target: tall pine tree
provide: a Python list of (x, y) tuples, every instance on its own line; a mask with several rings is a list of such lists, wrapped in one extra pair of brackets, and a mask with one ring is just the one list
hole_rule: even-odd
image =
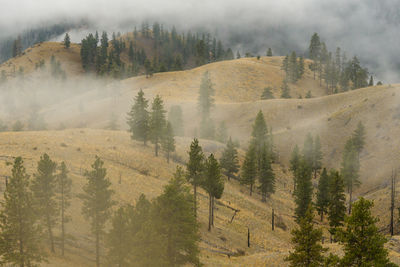
[(240, 183), (245, 185), (249, 185), (250, 187), (250, 196), (252, 195), (253, 189), (254, 184), (257, 176), (257, 164), (256, 151), (254, 145), (250, 145), (250, 146), (247, 152), (243, 163), (241, 169), (241, 178)]
[(192, 142), (190, 146), (190, 151), (188, 152), (189, 156), (189, 160), (187, 164), (186, 163), (187, 172), (186, 177), (189, 183), (193, 185), (194, 197), (194, 213), (196, 217), (197, 211), (197, 187), (201, 185), (202, 183), (203, 178), (202, 174), (204, 163), (204, 154), (203, 154), (201, 146), (199, 144), (198, 139), (195, 138)]
[(234, 177), (234, 176), (239, 170), (239, 166), (238, 153), (236, 148), (231, 138), (230, 137), (223, 152), (220, 161), (220, 165), (228, 179), (229, 180)]
[(268, 152), (266, 147), (265, 145), (262, 151), (261, 159), (260, 163), (261, 163), (260, 169), (258, 175), (260, 185), (259, 186), (262, 196), (262, 201), (266, 203), (266, 198), (271, 194), (275, 192), (275, 178), (271, 165), (271, 160)]
[(159, 145), (163, 137), (164, 132), (164, 128), (166, 124), (166, 116), (165, 118), (166, 110), (165, 112), (163, 101), (159, 95), (157, 95), (154, 99), (152, 105), (152, 111), (150, 115), (150, 135), (152, 143), (155, 145), (155, 156), (158, 156)]
[(328, 174), (326, 168), (324, 168), (320, 177), (318, 185), (317, 199), (316, 204), (316, 208), (321, 219), (321, 223), (323, 221), (323, 217), (324, 213), (327, 213), (330, 199), (329, 198), (329, 184), (330, 182)]
[(165, 152), (167, 157), (167, 161), (169, 164), (170, 158), (170, 154), (175, 151), (175, 145), (174, 132), (172, 126), (170, 122), (167, 122), (165, 127), (163, 135), (161, 141), (162, 148)]
[(71, 193), (72, 181), (68, 175), (68, 171), (65, 163), (61, 162), (59, 169), (59, 173), (57, 174), (58, 184), (58, 194), (60, 211), (61, 215), (60, 214), (61, 236), (61, 246), (62, 256), (64, 256), (66, 235), (65, 232), (65, 224), (70, 221), (70, 216), (66, 215), (66, 210), (70, 205)]
[(336, 240), (337, 229), (343, 225), (346, 210), (345, 203), (345, 199), (343, 179), (339, 172), (332, 170), (329, 175), (330, 184), (329, 185), (329, 197), (328, 216), (330, 228), (329, 231), (333, 237), (334, 236)]
[(142, 90), (140, 90), (135, 98), (134, 103), (131, 110), (128, 114), (128, 118), (127, 122), (129, 127), (129, 131), (131, 134), (131, 138), (135, 140), (143, 141), (144, 145), (146, 145), (146, 143), (149, 138), (149, 124), (150, 122), (148, 109), (148, 100), (144, 99), (144, 94)]
[(294, 192), (296, 206), (295, 211), (296, 216), (299, 223), (301, 219), (305, 214), (309, 205), (311, 204), (313, 187), (312, 186), (312, 170), (307, 161), (303, 157), (300, 161), (299, 167), (295, 173), (296, 189)]

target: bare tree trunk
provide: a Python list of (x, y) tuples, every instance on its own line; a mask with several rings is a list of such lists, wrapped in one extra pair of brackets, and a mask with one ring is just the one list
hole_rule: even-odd
[(214, 228), (214, 207), (215, 199), (216, 198), (212, 197), (212, 213), (211, 217), (212, 221), (211, 219), (211, 224)]
[(50, 219), (49, 215), (47, 215), (46, 218), (48, 230), (49, 237), (51, 250), (52, 253), (55, 253), (54, 244), (53, 234), (52, 231)]
[(197, 187), (198, 186), (194, 185), (194, 214), (196, 218), (197, 216), (197, 201), (196, 203), (197, 199)]
[(275, 220), (274, 209), (272, 209), (272, 222), (271, 220), (272, 227), (272, 231), (274, 231), (274, 226)]
[(212, 197), (210, 193), (209, 196), (209, 220), (208, 227), (208, 231), (211, 231), (211, 224), (212, 208)]
[(250, 231), (248, 226), (248, 237), (247, 235), (248, 239), (247, 237), (248, 241), (247, 244), (248, 242), (248, 247), (250, 247)]

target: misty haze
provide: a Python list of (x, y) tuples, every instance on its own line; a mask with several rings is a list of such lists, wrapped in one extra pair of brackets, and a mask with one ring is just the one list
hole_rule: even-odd
[(360, 266), (398, 266), (400, 262), (400, 207), (397, 176), (400, 160), (400, 62), (399, 43), (400, 3), (394, 0), (330, 1), (305, 0), (299, 1), (167, 1), (78, 1), (18, 0), (0, 6), (0, 266)]

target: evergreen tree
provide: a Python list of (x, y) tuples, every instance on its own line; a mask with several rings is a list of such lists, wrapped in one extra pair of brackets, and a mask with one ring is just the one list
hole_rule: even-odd
[(189, 183), (193, 185), (194, 193), (194, 213), (196, 217), (197, 211), (197, 186), (201, 185), (202, 183), (202, 174), (204, 162), (204, 154), (203, 154), (201, 146), (199, 144), (198, 139), (195, 138), (192, 142), (190, 146), (189, 156), (189, 160), (187, 164), (186, 163), (187, 172), (186, 177)]
[(309, 167), (313, 170), (314, 160), (314, 141), (312, 135), (309, 133), (308, 133), (304, 142), (303, 149), (303, 155), (304, 159)]
[(183, 116), (182, 109), (180, 106), (176, 105), (177, 106), (171, 106), (170, 110), (168, 114), (168, 120), (171, 124), (173, 131), (174, 129), (174, 134), (177, 136), (184, 136)]
[(352, 141), (355, 148), (359, 156), (365, 145), (365, 133), (366, 135), (365, 127), (361, 121), (360, 121), (357, 126), (357, 128), (354, 132), (352, 136)]
[(288, 66), (288, 70), (287, 75), (288, 79), (291, 83), (295, 83), (297, 80), (299, 75), (299, 71), (297, 63), (297, 56), (295, 52), (293, 51), (290, 56), (289, 59)]
[(55, 252), (54, 246), (54, 242), (53, 229), (57, 222), (57, 218), (59, 210), (59, 207), (56, 199), (57, 185), (57, 178), (55, 174), (57, 166), (56, 162), (53, 162), (47, 154), (43, 154), (40, 158), (37, 167), (37, 172), (34, 176), (31, 187), (33, 193), (36, 212), (42, 222), (46, 226), (49, 238), (51, 252)]
[(147, 266), (182, 266), (186, 264), (191, 264), (196, 266), (200, 265), (199, 258), (199, 251), (198, 244), (200, 237), (198, 230), (199, 226), (193, 213), (193, 200), (194, 198), (189, 189), (185, 184), (183, 176), (183, 172), (178, 170), (173, 179), (164, 188), (164, 192), (155, 200), (153, 209), (154, 231), (160, 240), (160, 244), (155, 244), (160, 248), (158, 252), (152, 251), (160, 254), (158, 258), (161, 260), (161, 265), (153, 264)]
[(31, 266), (44, 260), (44, 255), (40, 246), (40, 228), (37, 223), (38, 217), (33, 206), (33, 196), (29, 189), (29, 178), (23, 165), (23, 161), (21, 157), (17, 157), (14, 162), (12, 173), (4, 193), (4, 199), (1, 203), (2, 209), (0, 213), (0, 252), (2, 256), (0, 262), (2, 264), (9, 264), (21, 266)]
[(310, 89), (305, 96), (305, 98), (312, 98), (312, 95)]
[(224, 121), (221, 121), (216, 134), (216, 140), (222, 143), (225, 143), (227, 141), (228, 135), (226, 125)]
[(371, 74), (370, 79), (368, 85), (369, 86), (374, 86), (374, 82), (373, 77)]
[(108, 249), (107, 258), (108, 263), (114, 265), (121, 267), (126, 266), (130, 266), (128, 260), (132, 249), (131, 245), (130, 226), (130, 221), (129, 215), (131, 206), (121, 206), (114, 213), (111, 220), (112, 227), (106, 236), (106, 245)]
[(312, 205), (309, 205), (305, 213), (304, 217), (300, 219), (299, 228), (292, 231), (292, 242), (295, 246), (294, 250), (285, 260), (290, 262), (290, 267), (303, 267), (320, 266), (324, 266), (324, 262), (325, 260), (323, 254), (327, 249), (323, 248), (319, 241), (322, 239), (322, 230), (314, 228), (313, 218), (314, 218)]
[(281, 90), (281, 98), (287, 98), (285, 99), (291, 98), (290, 93), (290, 89), (286, 80), (285, 78), (282, 83)]
[(231, 177), (232, 179), (239, 170), (239, 166), (238, 153), (236, 148), (231, 138), (230, 137), (223, 152), (220, 161), (220, 165), (223, 170), (224, 170), (224, 173), (228, 178), (229, 181)]
[(239, 59), (241, 58), (241, 56), (239, 52), (240, 51), (237, 51), (236, 58)]
[(255, 150), (256, 158), (256, 165), (257, 169), (255, 170), (259, 170), (261, 165), (261, 155), (265, 145), (266, 147), (267, 145), (267, 151), (271, 153), (272, 147), (271, 149), (272, 144), (269, 143), (268, 128), (266, 124), (264, 116), (261, 110), (260, 110), (257, 115), (254, 122), (252, 129), (252, 139), (250, 142), (250, 146), (253, 146)]
[(314, 174), (314, 178), (316, 178), (317, 174), (320, 170), (322, 167), (322, 162), (323, 155), (321, 149), (321, 145), (319, 136), (317, 135), (315, 138), (313, 148), (313, 160), (312, 167)]
[(328, 216), (330, 228), (329, 231), (331, 235), (336, 237), (337, 229), (343, 225), (346, 209), (345, 205), (345, 201), (344, 186), (343, 179), (339, 172), (332, 170), (330, 173), (329, 178), (330, 182), (329, 187), (329, 197)]
[(352, 193), (354, 188), (360, 186), (359, 175), (359, 159), (357, 149), (354, 143), (354, 139), (350, 138), (346, 143), (343, 154), (341, 173), (343, 177), (345, 186), (347, 187), (347, 191), (349, 194), (348, 214), (350, 214), (351, 210), (352, 200)]
[(106, 168), (103, 167), (104, 163), (97, 155), (92, 167), (92, 171), (86, 171), (84, 175), (87, 179), (87, 184), (84, 185), (83, 189), (84, 193), (79, 195), (83, 202), (82, 213), (86, 219), (90, 220), (92, 234), (95, 235), (96, 261), (96, 266), (100, 266), (100, 241), (104, 233), (105, 225), (109, 218), (111, 213), (111, 209), (114, 203), (111, 198), (114, 192), (110, 188), (111, 184), (109, 180), (106, 176)]
[(165, 111), (163, 101), (159, 95), (157, 95), (154, 99), (152, 105), (152, 111), (150, 115), (150, 135), (152, 143), (155, 145), (155, 155), (157, 158), (158, 154), (159, 145), (162, 139), (165, 125), (166, 125)]
[(148, 100), (144, 99), (144, 94), (142, 90), (140, 90), (135, 98), (134, 103), (132, 107), (130, 112), (128, 113), (128, 117), (127, 122), (130, 129), (129, 130), (131, 134), (131, 138), (135, 140), (143, 141), (145, 146), (149, 136), (149, 131), (150, 123), (149, 112), (147, 111), (148, 105)]
[(210, 118), (202, 118), (200, 124), (200, 136), (205, 139), (215, 140), (215, 126), (214, 121)]
[(329, 195), (330, 182), (328, 174), (326, 168), (324, 168), (320, 177), (318, 185), (317, 199), (316, 204), (316, 208), (318, 212), (318, 213), (321, 217), (321, 222), (323, 221), (323, 217), (324, 213), (327, 213), (330, 200)]
[(223, 182), (219, 165), (213, 154), (211, 154), (205, 162), (204, 171), (204, 179), (202, 185), (204, 189), (209, 195), (209, 220), (208, 231), (211, 231), (211, 226), (213, 226), (214, 216), (214, 199), (220, 199), (222, 195), (224, 188), (224, 182)]
[(213, 97), (215, 93), (208, 71), (206, 71), (203, 76), (201, 81), (198, 100), (198, 105), (201, 118), (201, 128), (200, 132), (203, 133), (202, 137), (206, 138), (210, 138), (209, 134), (203, 134), (210, 132), (206, 129), (210, 123), (210, 112), (213, 107), (214, 107), (215, 103), (214, 104), (215, 101)]
[(309, 49), (309, 53), (310, 59), (314, 61), (312, 65), (312, 70), (314, 73), (314, 81), (315, 79), (315, 75), (317, 68), (316, 63), (319, 58), (320, 58), (321, 48), (321, 44), (320, 39), (317, 33), (314, 33), (312, 37), (311, 38)]
[(68, 33), (66, 33), (64, 40), (64, 46), (67, 50), (70, 46), (71, 42), (70, 43), (70, 38)]
[(256, 150), (254, 145), (250, 145), (250, 146), (246, 154), (244, 161), (242, 165), (242, 170), (241, 181), (240, 179), (241, 184), (248, 185), (250, 186), (250, 196), (252, 195), (253, 187), (254, 184), (257, 176), (257, 165)]
[(274, 97), (272, 92), (272, 88), (271, 87), (268, 87), (264, 88), (264, 90), (261, 96), (261, 99), (264, 100), (269, 99), (273, 99)]
[(275, 192), (275, 178), (271, 165), (271, 160), (266, 146), (265, 145), (262, 151), (261, 160), (261, 164), (260, 169), (258, 174), (259, 182), (260, 183), (259, 188), (262, 194), (262, 202), (266, 202), (266, 198), (271, 194)]
[(303, 158), (302, 158), (298, 167), (297, 171), (295, 172), (296, 190), (294, 191), (295, 201), (296, 205), (295, 212), (297, 218), (297, 222), (299, 222), (306, 212), (308, 207), (311, 203), (312, 199), (312, 193), (313, 189), (312, 184), (312, 170), (307, 161)]
[(162, 136), (161, 142), (162, 148), (165, 152), (167, 156), (167, 161), (169, 164), (170, 157), (170, 153), (175, 151), (175, 143), (173, 129), (170, 122), (167, 122), (165, 127), (164, 132)]
[(65, 214), (66, 210), (70, 205), (71, 193), (72, 181), (68, 175), (68, 171), (65, 163), (61, 162), (59, 169), (59, 172), (57, 176), (58, 182), (58, 190), (59, 204), (61, 215), (60, 219), (61, 225), (61, 246), (62, 256), (64, 256), (65, 244), (66, 237), (65, 236), (65, 225), (69, 220), (70, 222), (70, 217)]
[(269, 57), (272, 57), (273, 56), (272, 51), (271, 47), (270, 49), (269, 47), (266, 55)]
[(298, 146), (296, 144), (292, 152), (291, 157), (289, 164), (290, 164), (289, 170), (292, 171), (294, 180), (293, 182), (294, 184), (294, 191), (295, 193), (297, 181), (296, 180), (296, 176), (295, 174), (299, 168), (301, 160), (301, 157)]
[(376, 225), (378, 218), (373, 217), (371, 213), (371, 209), (373, 206), (373, 202), (365, 199), (361, 197), (358, 201), (354, 203), (354, 207), (351, 215), (346, 218), (346, 225), (344, 229), (340, 231), (340, 240), (343, 244), (345, 254), (341, 262), (343, 266), (394, 266), (390, 262), (388, 256), (388, 251), (384, 247), (384, 245), (387, 241), (383, 235), (379, 233), (379, 229)]
[(304, 63), (304, 59), (301, 55), (299, 58), (298, 65), (298, 75), (297, 79), (301, 79), (303, 75), (305, 70)]

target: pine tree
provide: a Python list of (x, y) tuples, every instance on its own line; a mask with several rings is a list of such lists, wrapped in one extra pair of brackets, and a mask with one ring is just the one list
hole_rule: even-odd
[(337, 229), (343, 225), (346, 210), (345, 203), (344, 185), (342, 176), (336, 171), (332, 170), (329, 175), (330, 184), (329, 185), (329, 197), (328, 216), (330, 228), (329, 231), (336, 239)]
[(183, 172), (178, 170), (174, 177), (164, 188), (164, 192), (154, 201), (153, 216), (154, 231), (160, 240), (160, 244), (156, 244), (160, 248), (159, 252), (153, 251), (161, 256), (155, 258), (161, 258), (161, 264), (143, 265), (146, 266), (182, 266), (186, 264), (191, 264), (196, 266), (200, 265), (199, 258), (199, 251), (198, 244), (200, 237), (198, 230), (199, 226), (193, 213), (193, 196), (185, 183), (183, 176)]
[(64, 40), (63, 44), (64, 42), (64, 46), (67, 50), (69, 48), (71, 43), (70, 41), (70, 37), (68, 33), (66, 33)]
[(144, 94), (142, 90), (140, 90), (134, 100), (134, 103), (128, 115), (127, 123), (130, 129), (129, 130), (132, 139), (135, 140), (143, 141), (145, 146), (149, 137), (150, 125), (150, 121), (149, 112), (147, 111), (148, 105), (148, 100), (144, 99)]
[(316, 208), (318, 212), (318, 213), (321, 217), (321, 222), (323, 221), (323, 217), (324, 213), (327, 213), (330, 199), (329, 196), (329, 188), (330, 182), (328, 174), (326, 168), (324, 168), (320, 177), (318, 185), (317, 199), (316, 204)]
[(286, 80), (285, 78), (282, 83), (281, 90), (281, 98), (287, 98), (285, 99), (291, 98), (290, 93), (290, 89)]
[(201, 128), (200, 132), (203, 133), (202, 137), (206, 138), (210, 138), (209, 134), (209, 130), (207, 130), (207, 128), (210, 123), (210, 113), (215, 104), (215, 101), (213, 97), (215, 93), (208, 71), (206, 71), (203, 75), (200, 86), (198, 101), (198, 106), (201, 118)]
[(250, 187), (250, 196), (252, 195), (253, 187), (254, 184), (257, 176), (257, 165), (256, 150), (254, 146), (255, 145), (250, 145), (250, 146), (246, 154), (244, 161), (242, 165), (241, 172), (242, 172), (241, 177), (240, 183), (245, 185), (249, 185)]
[(296, 179), (296, 175), (294, 175), (297, 171), (299, 167), (301, 159), (301, 157), (298, 146), (296, 144), (292, 152), (291, 157), (289, 164), (290, 164), (289, 170), (292, 171), (293, 175), (293, 193), (295, 192), (297, 183)]
[(201, 146), (199, 144), (198, 139), (195, 138), (192, 142), (190, 146), (190, 151), (188, 152), (189, 156), (189, 160), (187, 164), (186, 163), (187, 172), (186, 177), (189, 183), (193, 185), (194, 193), (194, 213), (196, 217), (197, 211), (197, 187), (202, 184), (202, 174), (204, 162), (204, 154), (203, 154)]
[(298, 75), (297, 79), (301, 79), (303, 75), (305, 70), (304, 63), (304, 59), (301, 55), (299, 58), (298, 65)]
[(254, 122), (252, 129), (252, 139), (250, 142), (250, 146), (253, 146), (255, 150), (256, 160), (256, 165), (258, 171), (260, 169), (261, 155), (265, 145), (266, 147), (267, 145), (267, 151), (270, 152), (272, 144), (269, 144), (268, 128), (263, 114), (261, 110), (260, 110), (257, 115)]
[(167, 161), (169, 164), (170, 157), (170, 153), (175, 151), (175, 141), (174, 136), (173, 129), (170, 122), (167, 122), (165, 127), (164, 132), (162, 136), (161, 143), (162, 148), (165, 152), (167, 157)]
[(57, 174), (58, 184), (58, 192), (59, 204), (61, 215), (60, 219), (61, 225), (61, 246), (62, 256), (64, 256), (65, 244), (66, 237), (65, 236), (65, 223), (69, 222), (70, 221), (70, 217), (65, 214), (66, 210), (70, 205), (71, 193), (72, 181), (68, 176), (68, 171), (65, 163), (61, 162), (59, 169), (59, 173)]
[(84, 185), (83, 189), (84, 193), (79, 195), (83, 202), (82, 213), (86, 219), (90, 220), (92, 234), (95, 236), (96, 260), (96, 266), (100, 266), (100, 241), (104, 233), (105, 225), (111, 214), (111, 209), (114, 203), (111, 198), (114, 192), (110, 188), (111, 184), (109, 180), (106, 176), (106, 168), (103, 167), (104, 163), (97, 155), (92, 167), (92, 171), (86, 171), (84, 175), (87, 179), (87, 184)]
[(271, 47), (270, 49), (269, 47), (266, 55), (269, 57), (272, 57), (273, 56), (272, 51)]
[(40, 228), (37, 223), (38, 217), (33, 206), (33, 196), (29, 189), (29, 178), (23, 165), (23, 161), (21, 157), (17, 157), (14, 162), (12, 173), (4, 193), (4, 199), (1, 203), (2, 209), (0, 213), (0, 253), (2, 257), (0, 261), (1, 264), (11, 264), (21, 266), (31, 266), (44, 260), (44, 254), (40, 246)]
[(121, 267), (126, 266), (130, 266), (128, 260), (132, 249), (131, 245), (130, 226), (130, 219), (129, 215), (131, 211), (132, 207), (128, 205), (119, 207), (114, 213), (111, 220), (112, 225), (110, 230), (106, 236), (106, 247), (108, 248), (107, 259), (108, 263), (114, 265)]
[(171, 106), (170, 110), (168, 114), (168, 121), (170, 122), (176, 136), (184, 136), (183, 115), (181, 106), (177, 105), (175, 106)]
[(314, 81), (315, 79), (315, 75), (317, 68), (316, 64), (318, 59), (319, 59), (321, 51), (321, 44), (320, 39), (317, 33), (314, 33), (311, 39), (309, 49), (309, 53), (310, 59), (314, 61), (312, 65), (312, 70), (314, 73)]
[(312, 193), (313, 189), (311, 179), (312, 181), (312, 172), (311, 168), (307, 162), (304, 158), (302, 158), (298, 167), (297, 171), (295, 172), (296, 190), (294, 191), (295, 201), (296, 205), (295, 212), (297, 218), (297, 222), (299, 222), (306, 212), (308, 207), (311, 203), (312, 199)]
[(222, 154), (220, 161), (220, 165), (223, 170), (224, 170), (224, 174), (228, 177), (228, 181), (229, 180), (234, 177), (234, 176), (239, 170), (239, 166), (238, 153), (236, 148), (231, 138), (232, 137), (230, 137)]
[(164, 128), (166, 124), (166, 117), (165, 119), (166, 110), (165, 112), (163, 101), (159, 95), (157, 95), (154, 99), (152, 105), (152, 111), (150, 115), (150, 135), (152, 143), (155, 145), (155, 155), (157, 158), (158, 154), (159, 145), (162, 139), (163, 135)]
[(266, 202), (266, 198), (271, 194), (275, 192), (275, 178), (271, 165), (271, 160), (266, 146), (265, 145), (262, 151), (261, 160), (261, 164), (258, 176), (260, 185), (259, 184), (259, 188), (262, 194), (262, 202)]
[(370, 79), (368, 85), (369, 86), (374, 86), (374, 82), (373, 77), (371, 74)]
[(361, 121), (360, 121), (357, 126), (357, 128), (354, 132), (352, 136), (352, 141), (354, 146), (357, 151), (358, 155), (360, 154), (363, 149), (365, 145), (365, 133), (366, 135), (365, 127)]
[(264, 88), (264, 90), (261, 96), (261, 99), (264, 100), (269, 99), (273, 99), (274, 97), (272, 92), (272, 88), (271, 87), (268, 87)]
[(217, 130), (216, 136), (216, 140), (222, 143), (225, 143), (227, 140), (228, 136), (228, 132), (226, 126), (225, 121), (221, 121)]
[(365, 199), (361, 197), (358, 201), (354, 203), (352, 214), (346, 218), (346, 225), (344, 229), (340, 231), (340, 240), (343, 244), (345, 254), (341, 262), (343, 266), (395, 266), (389, 262), (388, 252), (384, 245), (388, 241), (383, 235), (379, 233), (379, 228), (375, 225), (379, 220), (371, 215), (371, 209), (373, 206), (373, 202)]
[(323, 155), (321, 149), (321, 145), (319, 136), (317, 135), (315, 138), (313, 146), (313, 160), (312, 167), (314, 174), (314, 178), (316, 178), (317, 174), (320, 170), (322, 167), (322, 162)]
[(313, 170), (314, 160), (314, 141), (312, 135), (309, 133), (308, 133), (304, 142), (302, 154), (303, 154), (303, 157), (309, 167)]
[(290, 267), (300, 267), (323, 266), (325, 259), (323, 254), (327, 249), (323, 248), (319, 241), (322, 239), (322, 229), (314, 229), (313, 217), (313, 209), (311, 205), (309, 205), (305, 213), (304, 217), (300, 219), (299, 228), (292, 231), (292, 242), (295, 246), (294, 251), (289, 253), (290, 254), (285, 260), (290, 262)]
[(297, 56), (295, 52), (293, 51), (290, 56), (289, 58), (288, 67), (288, 71), (287, 75), (288, 79), (291, 83), (295, 83), (297, 81), (299, 74), (298, 74), (299, 72), (297, 62)]
[(204, 180), (202, 186), (209, 195), (209, 220), (208, 231), (211, 231), (211, 226), (213, 226), (214, 216), (214, 199), (220, 199), (222, 195), (224, 188), (224, 182), (223, 182), (219, 165), (213, 154), (211, 154), (205, 162), (204, 171)]
[(346, 143), (343, 155), (341, 173), (343, 177), (346, 188), (347, 186), (347, 191), (349, 195), (348, 213), (351, 214), (352, 197), (352, 193), (354, 188), (360, 186), (359, 175), (359, 158), (357, 149), (354, 143), (354, 139), (350, 138)]
[(51, 252), (55, 252), (54, 246), (54, 242), (53, 229), (57, 222), (57, 218), (59, 210), (59, 207), (56, 199), (57, 185), (57, 178), (55, 174), (57, 166), (57, 164), (51, 160), (47, 154), (43, 154), (40, 158), (37, 167), (37, 172), (34, 176), (34, 180), (32, 182), (31, 189), (33, 193), (36, 212), (40, 219), (46, 227), (48, 233), (51, 251)]

